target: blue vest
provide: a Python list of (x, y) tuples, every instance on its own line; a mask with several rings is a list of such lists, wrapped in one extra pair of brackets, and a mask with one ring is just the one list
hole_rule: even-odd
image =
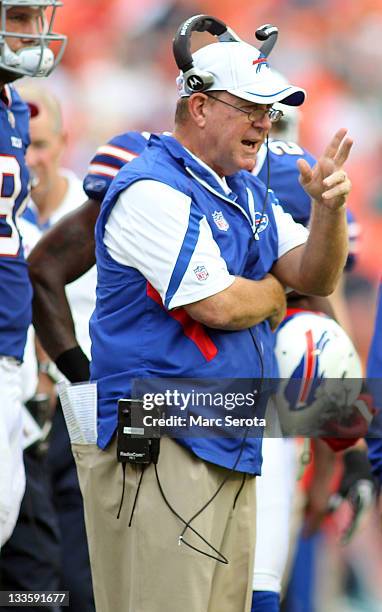
[[(231, 193), (227, 196), (213, 175), (187, 152), (173, 137), (153, 135), (144, 152), (122, 169), (109, 188), (96, 225), (96, 248), (98, 279), (96, 308), (90, 322), (92, 345), (91, 379), (98, 382), (98, 444), (102, 449), (108, 444), (116, 429), (118, 398), (130, 397), (133, 378), (253, 379), (275, 377), (277, 373), (273, 351), (274, 337), (267, 321), (248, 329), (237, 331), (225, 331), (207, 328), (190, 318), (182, 307), (169, 312), (166, 306), (179, 287), (198, 239), (200, 219), (206, 218), (230, 274), (256, 280), (262, 279), (278, 258), (278, 233), (272, 209), (273, 195), (268, 195), (263, 217), (261, 213), (266, 196), (265, 188), (260, 180), (244, 171), (226, 178)], [(142, 179), (155, 180), (166, 184), (188, 196), (192, 201), (188, 228), (172, 274), (164, 304), (157, 293), (137, 269), (117, 263), (109, 254), (104, 244), (105, 225), (120, 193), (135, 182)], [(261, 471), (261, 438), (248, 437), (241, 450), (242, 439), (227, 436), (210, 438), (177, 438), (179, 442), (203, 459), (231, 469), (241, 453), (235, 469), (255, 474)], [(257, 239), (252, 235), (257, 225)], [(251, 200), (255, 204), (256, 213), (251, 207)], [(221, 218), (226, 226), (222, 230)], [(242, 412), (248, 417), (248, 409)]]

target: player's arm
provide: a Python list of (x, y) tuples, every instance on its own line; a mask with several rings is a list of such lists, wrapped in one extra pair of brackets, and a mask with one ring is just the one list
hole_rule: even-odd
[(105, 145), (99, 147), (91, 161), (84, 182), (84, 189), (89, 199), (85, 204), (64, 218), (47, 233), (39, 243), (29, 259), (31, 276), (35, 294), (33, 306), (34, 323), (41, 342), (62, 373), (73, 382), (87, 380), (89, 373), (89, 362), (76, 340), (73, 321), (65, 290), (65, 285), (79, 278), (95, 264), (95, 252), (94, 229), (100, 206), (110, 184), (124, 164), (138, 156), (145, 148), (148, 136), (137, 132), (128, 132), (114, 137)]
[(30, 275), (34, 289), (33, 312), (33, 321), (36, 331), (43, 346), (52, 359), (60, 366), (58, 359), (69, 351), (75, 362), (79, 380), (83, 380), (88, 360), (82, 352), (75, 337), (74, 325), (65, 291), (65, 285), (77, 279), (94, 265), (95, 261), (94, 228), (100, 205), (98, 201), (89, 199), (86, 203), (62, 219), (44, 235), (33, 250), (28, 259)]
[(336, 310), (332, 305), (331, 298), (315, 296), (311, 296), (301, 295), (294, 292), (292, 294), (287, 296), (287, 307), (290, 309), (298, 309), (323, 313), (337, 321), (338, 321), (338, 318)]

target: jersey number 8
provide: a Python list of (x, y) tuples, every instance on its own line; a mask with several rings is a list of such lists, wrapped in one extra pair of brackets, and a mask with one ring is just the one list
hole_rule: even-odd
[[(20, 248), (20, 236), (15, 221), (15, 214), (14, 210), (16, 201), (21, 191), (21, 175), (19, 162), (14, 156), (0, 155), (0, 256), (16, 257)], [(16, 214), (21, 214), (24, 207), (20, 206)]]

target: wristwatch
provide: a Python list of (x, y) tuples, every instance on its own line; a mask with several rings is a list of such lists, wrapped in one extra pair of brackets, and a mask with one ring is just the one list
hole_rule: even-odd
[(46, 375), (50, 378), (53, 383), (56, 383), (63, 378), (62, 375), (56, 365), (53, 361), (43, 361), (38, 363), (38, 372)]

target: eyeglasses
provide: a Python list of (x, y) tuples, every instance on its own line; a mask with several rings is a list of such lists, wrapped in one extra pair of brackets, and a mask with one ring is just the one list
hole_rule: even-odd
[(214, 96), (208, 93), (205, 93), (208, 97), (220, 102), (243, 113), (247, 115), (249, 121), (252, 122), (260, 121), (267, 115), (271, 122), (275, 123), (281, 119), (284, 114), (281, 110), (272, 108), (264, 109), (254, 109), (248, 112), (242, 108), (236, 106), (220, 98)]

